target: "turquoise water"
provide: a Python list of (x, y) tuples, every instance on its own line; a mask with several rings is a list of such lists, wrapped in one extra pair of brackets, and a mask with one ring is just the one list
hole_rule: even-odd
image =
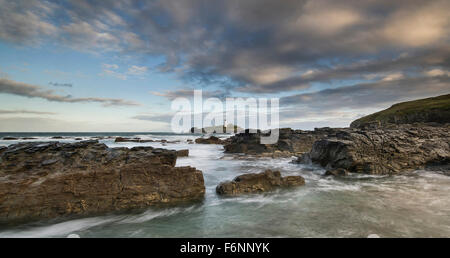
[[(407, 175), (385, 176), (352, 175), (344, 179), (326, 178), (322, 176), (324, 170), (317, 167), (290, 163), (291, 158), (271, 159), (267, 158), (253, 159), (242, 156), (238, 158), (224, 154), (222, 146), (189, 144), (186, 139), (196, 139), (195, 135), (133, 133), (125, 136), (134, 136), (151, 139), (181, 140), (173, 144), (149, 143), (145, 144), (127, 143), (115, 144), (112, 139), (100, 140), (111, 147), (146, 145), (171, 149), (190, 149), (190, 156), (178, 159), (177, 166), (193, 166), (203, 171), (206, 185), (206, 195), (203, 202), (186, 206), (156, 209), (152, 208), (142, 212), (125, 214), (117, 214), (78, 219), (40, 222), (11, 228), (0, 229), (0, 237), (66, 237), (71, 234), (76, 234), (81, 237), (366, 237), (373, 234), (383, 237), (450, 237), (450, 177), (443, 172), (417, 171)], [(283, 175), (302, 175), (306, 180), (306, 186), (257, 195), (242, 196), (235, 198), (221, 198), (215, 194), (215, 188), (220, 182), (232, 179), (239, 174), (261, 172), (267, 169), (280, 170)], [(41, 140), (46, 140), (55, 134), (41, 135)], [(0, 141), (0, 145), (15, 143)], [(83, 135), (88, 138), (94, 135)], [(115, 133), (107, 136), (119, 135)]]

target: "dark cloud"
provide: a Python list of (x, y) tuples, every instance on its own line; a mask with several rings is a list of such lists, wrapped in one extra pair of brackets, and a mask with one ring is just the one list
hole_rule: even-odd
[(64, 83), (50, 82), (49, 85), (56, 87), (73, 87), (73, 84), (71, 83)]
[(27, 114), (44, 115), (54, 115), (58, 113), (50, 112), (33, 111), (29, 110), (0, 110), (0, 115), (7, 114), (7, 115), (12, 114)]
[[(173, 100), (177, 98), (193, 98), (194, 96), (194, 89), (180, 89), (176, 90), (170, 90), (163, 92), (151, 92), (152, 95), (165, 97), (170, 100)], [(229, 93), (226, 92), (221, 90), (210, 91), (208, 90), (203, 90), (202, 93), (202, 97), (205, 98), (216, 98), (223, 99), (229, 96)]]
[(28, 84), (14, 81), (8, 79), (0, 78), (0, 93), (7, 94), (11, 94), (31, 98), (40, 98), (45, 99), (49, 101), (69, 103), (87, 102), (100, 103), (104, 106), (136, 106), (141, 104), (134, 102), (121, 99), (105, 98), (96, 98), (92, 97), (84, 98), (75, 98), (71, 96), (63, 96), (54, 94), (52, 90), (46, 90), (38, 86)]
[(358, 109), (369, 106), (380, 106), (387, 103), (392, 104), (401, 101), (424, 97), (428, 97), (450, 93), (450, 77), (446, 75), (440, 75), (442, 76), (423, 77), (383, 80), (371, 83), (364, 83), (319, 91), (313, 93), (301, 94), (285, 97), (280, 99), (280, 105), (301, 108), (305, 110), (325, 111), (352, 109)]

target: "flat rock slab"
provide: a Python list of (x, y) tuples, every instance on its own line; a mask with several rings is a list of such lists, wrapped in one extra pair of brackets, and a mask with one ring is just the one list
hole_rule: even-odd
[(202, 199), (205, 193), (204, 179), (202, 172), (191, 167), (175, 167), (178, 152), (150, 147), (120, 148), (110, 148), (96, 141), (83, 141), (85, 142), (67, 143), (50, 142), (46, 143), (21, 143), (0, 150), (0, 222), (11, 222), (16, 221), (45, 219), (68, 215), (88, 215), (132, 209), (139, 209), (162, 204), (171, 204)]

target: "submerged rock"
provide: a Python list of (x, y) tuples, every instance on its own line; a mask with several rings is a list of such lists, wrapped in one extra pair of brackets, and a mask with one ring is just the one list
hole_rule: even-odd
[(264, 172), (257, 174), (245, 174), (237, 177), (232, 181), (222, 183), (216, 187), (216, 192), (220, 195), (233, 196), (242, 194), (255, 193), (259, 193), (273, 190), (279, 187), (287, 187), (300, 186), (305, 184), (305, 180), (300, 176), (293, 176), (281, 177), (281, 173), (278, 171), (274, 171), (268, 170)]
[(350, 172), (373, 174), (392, 174), (420, 169), (427, 167), (427, 166), (440, 164), (444, 165), (450, 163), (450, 126), (408, 125), (398, 125), (375, 130), (364, 130), (342, 131), (331, 137), (315, 142), (310, 152), (301, 156), (297, 161), (301, 163), (316, 163), (328, 169), (344, 169)]
[(325, 176), (346, 176), (348, 175), (348, 171), (344, 169), (341, 168), (337, 169), (327, 170), (324, 175)]
[(24, 143), (13, 145), (0, 151), (0, 222), (6, 222), (52, 218), (65, 215), (87, 215), (138, 208), (143, 208), (154, 205), (197, 200), (203, 198), (205, 191), (204, 181), (202, 172), (191, 167), (175, 167), (178, 152), (150, 147), (122, 148), (110, 148), (95, 141), (85, 141), (73, 143)]

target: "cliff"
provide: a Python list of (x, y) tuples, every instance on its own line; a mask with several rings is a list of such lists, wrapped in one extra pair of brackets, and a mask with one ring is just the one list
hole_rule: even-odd
[(428, 123), (432, 122), (441, 124), (450, 123), (450, 94), (440, 96), (406, 102), (396, 104), (385, 110), (366, 116), (354, 121), (350, 126), (353, 128), (361, 127), (372, 124), (383, 126), (389, 124), (401, 124), (424, 123)]

